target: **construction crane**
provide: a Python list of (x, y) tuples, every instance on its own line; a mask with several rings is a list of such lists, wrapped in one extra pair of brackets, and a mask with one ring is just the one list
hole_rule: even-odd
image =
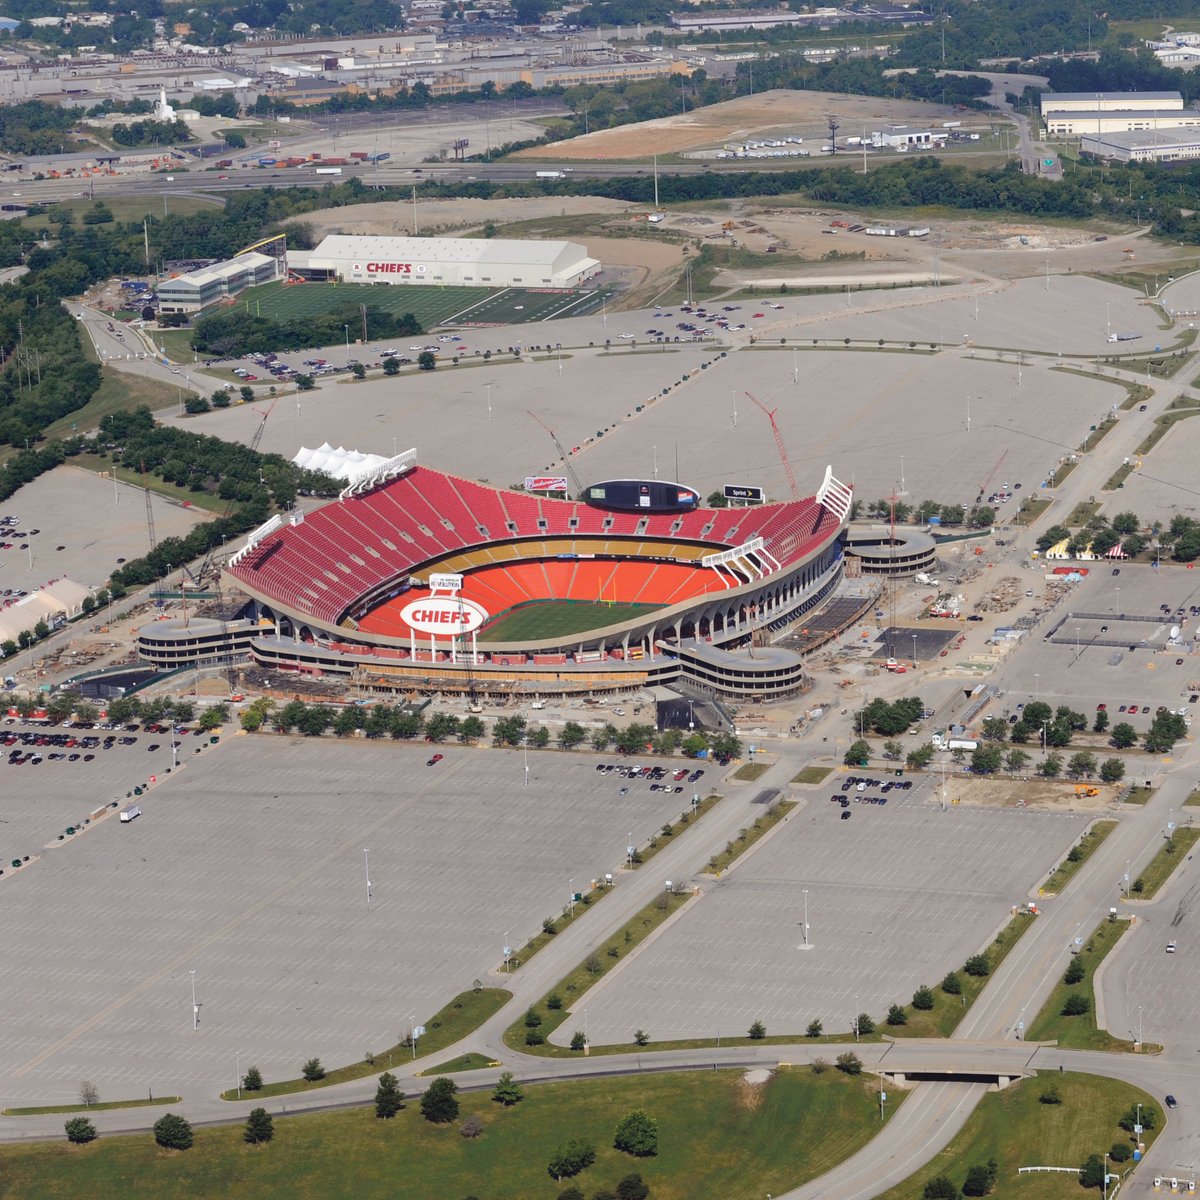
[(775, 440), (780, 458), (784, 468), (793, 500), (798, 500), (802, 498), (786, 448), (775, 418), (778, 407), (769, 410), (759, 399), (749, 392), (744, 393), (768, 417)]
[(577, 496), (581, 496), (585, 490), (571, 462), (569, 457), (555, 431), (531, 411), (527, 410), (528, 415), (538, 423), (550, 436), (575, 487)]
[(147, 526), (148, 530), (151, 555), (155, 551), (157, 544), (151, 494), (148, 483), (148, 475), (144, 460), (140, 460), (140, 467), (144, 493)]
[(988, 486), (1000, 469), (1007, 456), (1008, 450), (1006, 449), (1001, 455), (993, 466), (988, 474), (979, 485), (976, 504), (981, 503), (987, 493)]
[[(195, 572), (184, 566), (183, 570), (191, 586), (198, 588), (202, 587), (205, 579), (212, 566), (212, 561), (216, 551), (215, 542), (209, 546), (204, 558)], [(261, 442), (267, 421), (278, 401), (276, 397), (264, 412), (250, 444), (250, 454), (256, 453)], [(238, 501), (231, 499), (221, 514), (221, 519), (224, 520), (231, 516)], [(186, 585), (181, 582), (181, 587)]]

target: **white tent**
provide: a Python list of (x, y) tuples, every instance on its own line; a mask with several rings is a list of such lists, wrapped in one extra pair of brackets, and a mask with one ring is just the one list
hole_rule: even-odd
[(336, 479), (351, 482), (377, 470), (388, 461), (387, 457), (371, 454), (365, 454), (356, 450), (347, 450), (343, 447), (334, 448), (327, 442), (314, 450), (303, 446), (292, 460), (294, 464), (303, 469), (322, 472)]
[(0, 610), (0, 641), (10, 640), (16, 641), (22, 631), (32, 631), (40, 620), (50, 624), (56, 616), (73, 617), (81, 611), (84, 598), (91, 594), (91, 589), (64, 578), (20, 599)]

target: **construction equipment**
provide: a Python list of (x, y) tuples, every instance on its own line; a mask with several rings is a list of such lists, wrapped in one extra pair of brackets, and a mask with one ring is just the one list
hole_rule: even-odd
[(787, 451), (775, 418), (778, 407), (770, 410), (753, 394), (746, 391), (745, 395), (760, 409), (767, 415), (790, 488), (792, 498), (797, 501), (802, 498)]
[(148, 475), (144, 461), (141, 460), (140, 467), (143, 485), (150, 550), (151, 555), (155, 551), (157, 543), (153, 512), (151, 495), (148, 483)]
[(1082, 797), (1093, 797), (1098, 796), (1099, 790), (1094, 786), (1079, 784), (1074, 785), (1075, 795)]
[(568, 455), (555, 431), (531, 411), (527, 410), (528, 415), (533, 419), (549, 434), (558, 453), (575, 487), (577, 496), (582, 496), (585, 490), (572, 464)]

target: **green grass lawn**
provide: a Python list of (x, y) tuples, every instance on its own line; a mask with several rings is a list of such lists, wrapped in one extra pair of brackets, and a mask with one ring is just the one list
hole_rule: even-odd
[(20, 1107), (0, 1110), (0, 1116), (15, 1117), (48, 1114), (85, 1114), (89, 1112), (131, 1108), (168, 1106), (179, 1103), (180, 1098), (176, 1096), (97, 1102), (90, 1105), (78, 1104), (32, 1107)]
[[(105, 195), (102, 202), (113, 214), (115, 223), (140, 221), (146, 216), (163, 217), (164, 203), (161, 195), (135, 195), (131, 196)], [(170, 195), (173, 185), (166, 183), (164, 178), (161, 189), (167, 194), (166, 211), (169, 216), (185, 216), (213, 208), (223, 208), (223, 199), (189, 195)], [(82, 215), (94, 208), (96, 201), (79, 197), (52, 205), (50, 211), (70, 211), (75, 219), (74, 229), (91, 228), (82, 224)], [(24, 228), (39, 230), (47, 228), (54, 234), (57, 227), (49, 222), (48, 214), (21, 218), (20, 223)], [(95, 226), (99, 231), (112, 228), (112, 222)]]
[[(268, 1083), (253, 1095), (270, 1096), (309, 1091), (377, 1074), (402, 1060), (410, 1061), (436, 1052), (459, 1041), (481, 1025), (511, 999), (511, 992), (498, 988), (483, 988), (461, 993), (425, 1022), (427, 1033), (417, 1040), (415, 1052), (402, 1041), (367, 1060), (328, 1070), (324, 1079), (312, 1082), (300, 1078)], [(222, 1093), (221, 1099), (237, 1100), (237, 1089)], [(241, 1099), (251, 1095), (243, 1090)]]
[(1192, 791), (1184, 802), (1184, 806), (1200, 807), (1200, 787)]
[[(553, 1200), (568, 1184), (553, 1181), (546, 1166), (559, 1145), (583, 1137), (595, 1146), (596, 1162), (573, 1181), (590, 1196), (636, 1171), (649, 1183), (654, 1200), (761, 1200), (817, 1177), (857, 1151), (881, 1128), (872, 1084), (829, 1070), (817, 1077), (808, 1069), (783, 1069), (769, 1082), (753, 1090), (742, 1083), (740, 1072), (701, 1072), (531, 1086), (520, 1104), (506, 1109), (492, 1102), (488, 1092), (461, 1096), (461, 1117), (478, 1113), (485, 1126), (480, 1138), (460, 1137), (458, 1123), (436, 1126), (425, 1121), (413, 1101), (392, 1121), (378, 1121), (369, 1108), (275, 1120), (275, 1139), (268, 1147), (246, 1147), (240, 1126), (199, 1128), (193, 1149), (176, 1154), (158, 1150), (150, 1135), (103, 1138), (82, 1149), (59, 1143), (3, 1148), (0, 1159), (6, 1195), (53, 1200), (91, 1200), (95, 1197), (142, 1196), (163, 1200), (220, 1200), (242, 1194), (261, 1200), (319, 1200), (352, 1195), (358, 1200), (457, 1200), (471, 1194), (494, 1200)], [(657, 1156), (634, 1159), (612, 1148), (614, 1127), (625, 1114), (640, 1107), (659, 1123)], [(900, 1106), (889, 1101), (888, 1116)]]
[(769, 768), (770, 764), (760, 762), (750, 763), (748, 762), (739, 768), (735, 773), (734, 778), (742, 781), (755, 781), (763, 775)]
[(1150, 900), (1166, 882), (1177, 866), (1183, 863), (1200, 837), (1200, 827), (1176, 829), (1170, 839), (1165, 839), (1158, 852), (1134, 882), (1133, 893), (1138, 899)]
[(1075, 861), (1065, 858), (1043, 884), (1042, 894), (1057, 894), (1062, 891), (1074, 876), (1118, 825), (1117, 821), (1099, 821), (1081, 837), (1077, 847), (1079, 854)]
[(549, 638), (581, 632), (635, 619), (661, 606), (657, 605), (574, 601), (546, 600), (520, 605), (496, 617), (486, 625), (480, 635), (479, 641), (502, 642)]
[(1145, 805), (1155, 793), (1156, 789), (1138, 785), (1130, 788), (1123, 799), (1123, 803), (1138, 805)]
[[(999, 1169), (992, 1196), (997, 1200), (1070, 1200), (1100, 1194), (1081, 1191), (1076, 1174), (1045, 1173), (1020, 1176), (1017, 1170), (1023, 1166), (1079, 1166), (1090, 1153), (1104, 1153), (1118, 1140), (1132, 1147), (1131, 1136), (1118, 1126), (1119, 1118), (1134, 1104), (1152, 1105), (1151, 1098), (1141, 1090), (1119, 1081), (1084, 1074), (1042, 1072), (1001, 1092), (986, 1095), (957, 1136), (933, 1160), (901, 1184), (883, 1194), (878, 1200), (918, 1200), (927, 1181), (944, 1173), (960, 1188), (970, 1167), (995, 1159)], [(1039, 1098), (1051, 1085), (1058, 1090), (1062, 1104), (1042, 1104)]]
[(438, 1066), (431, 1067), (419, 1073), (423, 1076), (430, 1076), (463, 1072), (481, 1069), (496, 1065), (487, 1056), (475, 1053), (467, 1053)]
[[(1129, 1050), (1133, 1043), (1117, 1039), (1096, 1026), (1093, 987), (1095, 970), (1129, 927), (1128, 921), (1105, 921), (1101, 923), (1074, 956), (1085, 969), (1084, 978), (1076, 984), (1068, 985), (1061, 978), (1026, 1033), (1026, 1041), (1058, 1040), (1059, 1045), (1078, 1049), (1107, 1050)], [(1088, 1013), (1074, 1016), (1064, 1016), (1061, 1009), (1071, 994), (1082, 994), (1092, 1002)]]
[(599, 306), (602, 300), (598, 291), (471, 287), (420, 285), (329, 284), (319, 283), (291, 284), (273, 283), (244, 291), (238, 298), (238, 306), (244, 311), (265, 317), (287, 319), (312, 316), (363, 304), (397, 314), (411, 313), (426, 330), (445, 324), (506, 324), (541, 321), (554, 316), (579, 315)]
[(791, 779), (791, 783), (798, 785), (813, 785), (822, 783), (832, 771), (832, 767), (807, 766)]
[(71, 437), (76, 432), (86, 432), (97, 428), (102, 418), (115, 412), (132, 410), (144, 406), (154, 411), (179, 405), (179, 389), (153, 379), (105, 368), (102, 373), (101, 385), (86, 406), (50, 424), (44, 432), (47, 439)]

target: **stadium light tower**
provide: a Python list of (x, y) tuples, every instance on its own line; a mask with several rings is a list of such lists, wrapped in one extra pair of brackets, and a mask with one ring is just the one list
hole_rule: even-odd
[(831, 149), (831, 153), (836, 154), (837, 149), (836, 142), (836, 134), (841, 125), (834, 116), (827, 113), (827, 123), (829, 131)]

